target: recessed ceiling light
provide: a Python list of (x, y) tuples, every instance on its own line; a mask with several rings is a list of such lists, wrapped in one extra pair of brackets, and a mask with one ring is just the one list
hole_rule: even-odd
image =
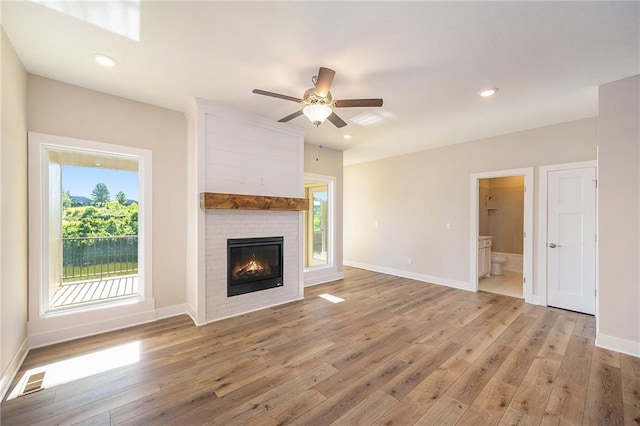
[(495, 94), (498, 90), (498, 88), (494, 88), (489, 88), (483, 89), (478, 92), (477, 93), (478, 96), (483, 97), (489, 97)]
[(105, 67), (114, 67), (117, 65), (117, 61), (114, 59), (108, 56), (101, 54), (94, 54), (94, 59), (101, 65)]
[(345, 139), (351, 139), (353, 136), (350, 134), (344, 134), (343, 137)]

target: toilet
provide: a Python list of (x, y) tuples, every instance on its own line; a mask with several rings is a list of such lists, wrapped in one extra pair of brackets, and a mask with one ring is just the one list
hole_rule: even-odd
[(507, 257), (505, 256), (496, 255), (492, 253), (491, 258), (491, 275), (498, 275), (498, 276), (503, 274), (502, 269), (502, 265), (508, 261)]

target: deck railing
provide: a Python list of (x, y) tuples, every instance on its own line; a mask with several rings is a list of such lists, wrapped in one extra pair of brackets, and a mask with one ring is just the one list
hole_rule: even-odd
[(93, 237), (63, 238), (63, 283), (81, 280), (96, 279), (115, 276), (137, 274), (138, 270), (138, 236), (108, 236), (106, 237)]

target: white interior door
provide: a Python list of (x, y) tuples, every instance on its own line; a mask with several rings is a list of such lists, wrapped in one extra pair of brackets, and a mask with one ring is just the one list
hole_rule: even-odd
[(547, 177), (548, 186), (547, 199), (548, 214), (547, 223), (547, 265), (548, 305), (595, 315), (596, 247), (596, 183), (595, 167), (586, 167), (568, 170), (549, 171)]

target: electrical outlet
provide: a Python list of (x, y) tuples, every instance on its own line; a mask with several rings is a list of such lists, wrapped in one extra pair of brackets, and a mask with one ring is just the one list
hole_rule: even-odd
[(407, 264), (410, 265), (412, 264), (412, 258), (408, 258), (407, 260)]

